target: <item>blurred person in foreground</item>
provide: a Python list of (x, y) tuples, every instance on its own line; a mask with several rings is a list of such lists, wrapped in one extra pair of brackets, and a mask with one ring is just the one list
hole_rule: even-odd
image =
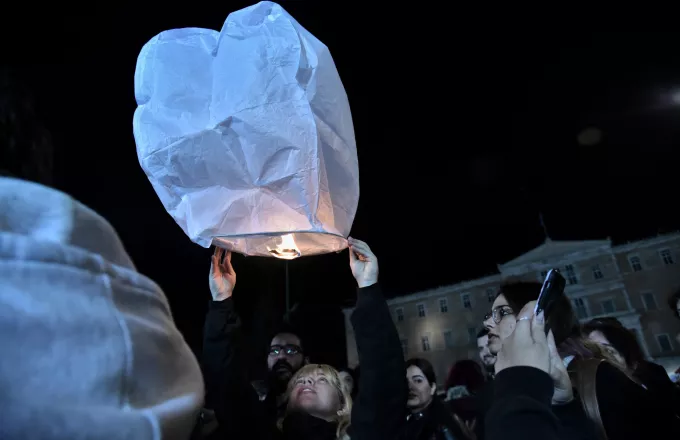
[(0, 390), (0, 439), (188, 439), (203, 400), (203, 386), (198, 363), (175, 325), (165, 295), (155, 283), (137, 272), (112, 226), (103, 218), (68, 195), (43, 185), (51, 181), (52, 148), (48, 133), (39, 123), (26, 90), (4, 70), (0, 70), (0, 169), (0, 238)]

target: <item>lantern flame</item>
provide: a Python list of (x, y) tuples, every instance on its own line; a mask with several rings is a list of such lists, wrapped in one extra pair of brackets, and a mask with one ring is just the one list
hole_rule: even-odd
[(301, 255), (300, 251), (297, 246), (295, 242), (292, 234), (287, 234), (280, 237), (281, 239), (281, 243), (272, 248), (270, 247), (266, 247), (272, 256), (282, 259), (291, 260), (300, 257)]

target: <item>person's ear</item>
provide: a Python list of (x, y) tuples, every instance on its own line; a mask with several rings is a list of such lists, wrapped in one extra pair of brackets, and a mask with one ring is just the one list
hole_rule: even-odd
[(431, 385), (431, 396), (434, 396), (436, 392), (437, 387), (436, 383), (435, 383)]
[(304, 366), (309, 364), (310, 362), (310, 360), (308, 356), (305, 356), (303, 360), (303, 361), (302, 365)]

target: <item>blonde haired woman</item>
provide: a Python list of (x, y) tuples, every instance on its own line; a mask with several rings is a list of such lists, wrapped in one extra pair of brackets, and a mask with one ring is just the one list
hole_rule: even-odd
[(400, 341), (386, 302), (378, 284), (378, 260), (366, 243), (349, 237), (350, 268), (358, 286), (356, 305), (351, 317), (361, 370), (358, 394), (354, 405), (336, 370), (330, 366), (315, 364), (302, 367), (290, 380), (287, 393), (288, 401), (283, 416), (277, 421), (263, 407), (250, 383), (240, 344), (240, 320), (234, 319), (216, 328), (206, 325), (203, 362), (207, 392), (225, 439), (249, 439), (268, 440), (272, 439), (319, 440), (384, 440), (395, 439), (401, 436), (405, 421), (403, 416), (407, 398), (404, 376), (405, 366)]
[(333, 367), (323, 364), (311, 364), (300, 369), (291, 379), (288, 389), (288, 403), (286, 413), (279, 423), (279, 428), (286, 434), (286, 438), (293, 438), (348, 439), (347, 430), (350, 425), (350, 418), (352, 407), (352, 400), (337, 371)]

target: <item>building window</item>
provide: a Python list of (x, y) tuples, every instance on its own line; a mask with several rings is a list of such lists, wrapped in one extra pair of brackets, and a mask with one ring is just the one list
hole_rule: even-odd
[(588, 316), (587, 308), (585, 302), (583, 298), (574, 298), (573, 301), (574, 308), (578, 318), (581, 319), (587, 318)]
[(449, 330), (443, 332), (445, 346), (447, 349), (451, 349), (455, 347), (454, 341), (453, 332)]
[(665, 265), (669, 265), (674, 264), (674, 259), (670, 249), (664, 249), (660, 251), (660, 255), (662, 260)]
[(602, 279), (603, 278), (603, 274), (602, 273), (599, 265), (594, 265), (592, 268), (593, 278), (596, 280)]
[(651, 293), (642, 293), (642, 297), (644, 306), (646, 310), (650, 311), (651, 310), (658, 310), (658, 307), (655, 296)]
[(477, 333), (477, 329), (474, 327), (469, 327), (468, 330), (468, 342), (471, 343), (476, 343), (477, 337), (476, 338)]
[(610, 314), (615, 313), (616, 309), (613, 299), (606, 299), (608, 300), (603, 300), (601, 303), (602, 309), (602, 313), (605, 314)]
[(403, 322), (404, 320), (404, 311), (402, 307), (400, 307), (395, 309), (396, 318), (397, 322)]
[(642, 271), (642, 267), (640, 258), (637, 256), (630, 256), (629, 259), (629, 263), (631, 267), (631, 269), (635, 272)]
[(430, 351), (430, 345), (429, 336), (425, 335), (426, 336), (422, 336), (421, 340), (422, 346), (422, 351), (426, 352), (429, 351)]
[(419, 304), (417, 304), (417, 308), (418, 316), (421, 317), (421, 318), (426, 316), (426, 314), (425, 305), (421, 303)]
[(448, 302), (446, 298), (442, 298), (439, 300), (439, 304), (440, 312), (443, 313), (447, 313), (448, 311)]
[(407, 355), (408, 353), (408, 340), (406, 339), (401, 339), (401, 345), (404, 355)]
[(660, 334), (656, 336), (659, 347), (662, 352), (669, 352), (673, 350), (672, 344), (668, 334)]
[(573, 265), (566, 265), (565, 268), (565, 272), (566, 278), (569, 284), (576, 284), (579, 282), (578, 281)]
[(497, 292), (496, 291), (496, 290), (492, 288), (488, 288), (486, 291), (487, 297), (489, 303), (493, 303), (496, 297)]
[(461, 294), (461, 298), (462, 304), (465, 309), (470, 309), (472, 308), (471, 299), (470, 295), (466, 293), (465, 294)]

